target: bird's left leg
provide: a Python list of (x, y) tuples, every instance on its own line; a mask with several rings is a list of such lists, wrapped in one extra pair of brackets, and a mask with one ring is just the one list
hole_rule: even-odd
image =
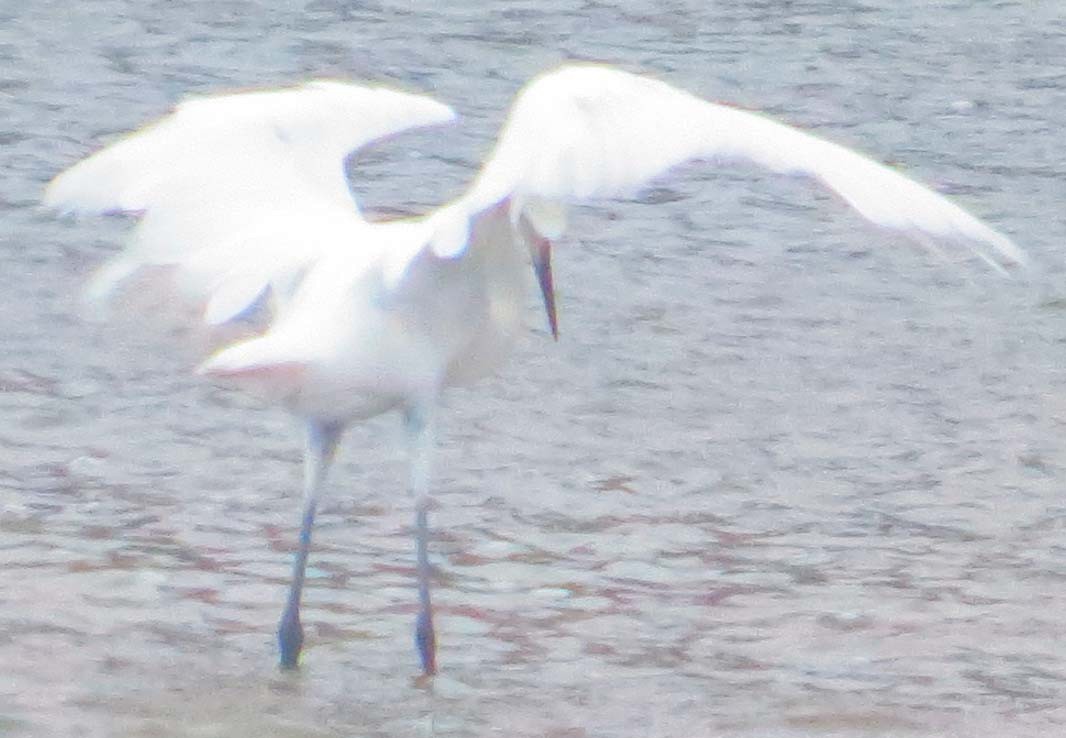
[(404, 412), (404, 422), (410, 446), (411, 459), (410, 470), (410, 490), (415, 502), (416, 519), (415, 523), (416, 535), (417, 576), (419, 608), (416, 623), (415, 638), (424, 674), (428, 676), (436, 673), (436, 641), (432, 615), (430, 588), (431, 569), (428, 557), (428, 545), (429, 469), (436, 436), (435, 417), (436, 401), (407, 407)]
[(303, 643), (303, 630), (300, 620), (300, 605), (317, 503), (325, 478), (344, 428), (343, 424), (331, 422), (308, 421), (304, 457), (304, 503), (299, 538), (299, 544), (293, 560), (292, 576), (286, 605), (278, 629), (278, 638), (280, 650), (280, 665), (282, 669), (296, 669)]

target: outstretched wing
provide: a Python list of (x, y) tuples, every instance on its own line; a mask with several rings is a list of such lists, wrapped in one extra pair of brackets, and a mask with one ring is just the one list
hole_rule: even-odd
[(56, 177), (46, 189), (44, 204), (72, 213), (129, 213), (141, 219), (128, 247), (99, 271), (88, 288), (89, 298), (106, 299), (125, 278), (146, 266), (177, 267), (177, 283), (193, 302), (214, 301), (213, 316), (220, 321), (271, 286), (289, 288), (320, 250), (351, 240), (364, 225), (347, 185), (343, 161), (355, 149), (407, 129), (453, 121), (453, 110), (429, 98), (388, 89), (317, 80), (296, 88), (247, 92), (185, 101), (167, 116), (88, 157)]
[[(568, 65), (534, 79), (518, 94), (496, 148), (467, 197), (472, 214), (485, 211), (492, 203), (513, 197), (512, 219), (524, 213), (540, 233), (554, 239), (566, 224), (560, 204), (630, 194), (672, 167), (692, 159), (745, 160), (779, 173), (810, 176), (822, 182), (867, 219), (880, 226), (898, 230), (923, 242), (932, 238), (964, 241), (995, 268), (1025, 262), (1025, 254), (1007, 238), (943, 197), (899, 173), (860, 154), (752, 112), (708, 102), (659, 81), (592, 64)], [(437, 245), (441, 256), (461, 250), (461, 239), (442, 239)]]

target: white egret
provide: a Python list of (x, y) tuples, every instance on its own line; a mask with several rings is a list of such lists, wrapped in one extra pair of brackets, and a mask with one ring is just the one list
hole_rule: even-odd
[(424, 673), (436, 672), (436, 654), (427, 557), (429, 470), (438, 399), (445, 386), (472, 381), (497, 367), (521, 326), (527, 249), (533, 261), (553, 334), (556, 322), (550, 266), (551, 243), (565, 231), (566, 204), (631, 193), (674, 166), (691, 159), (746, 160), (779, 173), (805, 175), (820, 181), (871, 222), (914, 238), (963, 241), (997, 270), (1026, 260), (1013, 242), (941, 196), (895, 171), (850, 150), (753, 113), (696, 98), (665, 83), (594, 64), (569, 64), (535, 78), (518, 94), (493, 152), (467, 193), (427, 216), (374, 224), (361, 219), (344, 182), (342, 160), (350, 149), (406, 127), (450, 121), (450, 110), (424, 98), (381, 90), (320, 83), (295, 91), (243, 94), (183, 104), (174, 114), (90, 157), (56, 178), (46, 193), (46, 202), (69, 211), (133, 211), (142, 217), (131, 246), (98, 274), (89, 288), (93, 297), (104, 298), (122, 281), (145, 265), (169, 265), (186, 294), (202, 302), (208, 322), (224, 322), (269, 302), (273, 318), (266, 333), (225, 348), (201, 365), (202, 374), (250, 389), (283, 405), (307, 423), (303, 514), (288, 601), (278, 630), (282, 667), (296, 666), (303, 640), (299, 609), (316, 506), (338, 441), (348, 424), (396, 408), (402, 412), (411, 448), (410, 489), (415, 499), (419, 609), (415, 633)]

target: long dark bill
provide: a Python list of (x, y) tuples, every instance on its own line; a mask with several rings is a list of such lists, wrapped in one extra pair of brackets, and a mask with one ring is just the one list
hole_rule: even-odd
[(530, 224), (523, 218), (522, 223), (529, 246), (531, 260), (537, 278), (553, 339), (558, 340), (558, 328), (551, 262), (551, 241), (544, 237)]

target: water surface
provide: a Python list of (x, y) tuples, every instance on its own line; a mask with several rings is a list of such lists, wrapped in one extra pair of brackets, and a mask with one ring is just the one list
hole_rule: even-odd
[[(573, 738), (736, 736), (1057, 735), (1066, 723), (1066, 664), (1061, 647), (1066, 600), (1066, 417), (1063, 272), (1066, 98), (1066, 24), (1057, 3), (855, 2), (629, 2), (395, 3), (111, 2), (37, 2), (0, 9), (0, 309), (4, 354), (0, 364), (0, 734), (16, 736), (545, 736)], [(395, 417), (356, 428), (343, 446), (319, 527), (304, 615), (309, 645), (299, 675), (276, 672), (274, 640), (298, 518), (299, 440), (285, 414), (191, 378), (196, 351), (136, 318), (100, 325), (79, 315), (78, 286), (122, 239), (122, 223), (59, 221), (38, 207), (42, 186), (62, 168), (190, 94), (324, 76), (385, 80), (438, 95), (464, 115), (455, 131), (406, 136), (354, 163), (360, 197), (379, 210), (420, 211), (459, 191), (490, 145), (511, 94), (532, 74), (564, 58), (598, 59), (649, 72), (708, 97), (760, 108), (902, 166), (1009, 233), (1035, 257), (1030, 277), (1005, 281), (971, 260), (951, 265), (869, 227), (813, 188), (741, 170), (690, 167), (640, 200), (582, 209), (557, 257), (563, 340), (553, 345), (530, 298), (530, 335), (500, 376), (449, 394), (435, 484), (441, 676), (422, 685), (411, 639), (414, 600), (410, 508)]]

